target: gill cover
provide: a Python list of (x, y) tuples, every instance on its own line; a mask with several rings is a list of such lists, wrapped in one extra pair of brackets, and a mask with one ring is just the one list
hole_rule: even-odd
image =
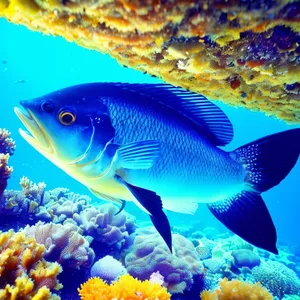
[(114, 138), (115, 131), (111, 123), (107, 108), (101, 101), (101, 99), (89, 99), (94, 105), (87, 105), (87, 99), (73, 92), (72, 88), (57, 92), (36, 99), (20, 102), (24, 110), (16, 109), (14, 110), (31, 134), (31, 136), (22, 131), (21, 133), (26, 140), (40, 152), (46, 151), (49, 159), (49, 155), (58, 160), (68, 164), (80, 163), (84, 164), (96, 160), (103, 150), (106, 144)]

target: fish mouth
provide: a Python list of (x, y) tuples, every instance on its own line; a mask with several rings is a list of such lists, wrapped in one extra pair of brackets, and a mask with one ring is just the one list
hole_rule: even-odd
[(23, 107), (22, 109), (16, 107), (15, 106), (14, 111), (17, 116), (21, 121), (29, 132), (26, 131), (20, 128), (19, 131), (20, 135), (31, 145), (39, 151), (41, 152), (45, 152), (48, 154), (52, 154), (53, 152), (53, 148), (49, 139), (48, 139), (44, 129), (35, 117), (31, 110)]

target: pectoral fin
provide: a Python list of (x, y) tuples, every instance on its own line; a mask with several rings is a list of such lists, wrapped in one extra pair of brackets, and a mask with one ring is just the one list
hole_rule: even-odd
[(116, 154), (116, 160), (118, 164), (121, 168), (134, 169), (147, 169), (151, 168), (154, 164), (160, 153), (160, 142), (155, 140), (146, 140), (142, 141), (135, 142), (120, 146)]
[(116, 180), (121, 183), (125, 185), (132, 194), (137, 200), (144, 208), (149, 214), (154, 226), (162, 237), (167, 245), (172, 254), (172, 238), (170, 225), (167, 217), (163, 211), (162, 202), (160, 197), (155, 192), (144, 189), (130, 184), (126, 182), (119, 176), (115, 175)]

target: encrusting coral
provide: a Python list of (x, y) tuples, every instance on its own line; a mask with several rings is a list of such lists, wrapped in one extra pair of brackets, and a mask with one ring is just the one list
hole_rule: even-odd
[(257, 300), (272, 300), (273, 296), (268, 292), (268, 290), (262, 287), (260, 283), (252, 284), (236, 280), (229, 281), (225, 278), (218, 284), (221, 286), (214, 291), (203, 291), (201, 294), (201, 299), (204, 300), (244, 300), (248, 299)]
[(152, 299), (167, 300), (171, 300), (170, 295), (165, 288), (161, 286), (157, 283), (152, 283), (148, 280), (140, 281), (132, 277), (128, 273), (120, 277), (118, 281), (115, 282), (108, 286), (102, 279), (96, 277), (89, 279), (86, 283), (82, 284), (78, 290), (82, 300), (109, 300), (113, 299), (132, 300), (148, 300)]
[(173, 253), (172, 255), (158, 233), (152, 229), (144, 229), (136, 236), (133, 244), (125, 258), (125, 265), (128, 272), (131, 275), (142, 280), (150, 278), (151, 274), (158, 271), (164, 278), (165, 285), (171, 293), (182, 293), (191, 289), (194, 282), (194, 276), (202, 276), (204, 272), (203, 266), (191, 241), (178, 234), (173, 234)]
[(0, 299), (5, 300), (49, 300), (47, 299), (57, 300), (61, 298), (50, 291), (62, 289), (62, 285), (58, 282), (57, 278), (58, 274), (62, 272), (61, 266), (57, 263), (51, 263), (46, 261), (42, 258), (45, 247), (37, 243), (35, 239), (31, 237), (26, 237), (24, 233), (18, 232), (16, 233), (11, 230), (11, 231), (0, 233)]
[(89, 242), (78, 232), (79, 228), (71, 224), (67, 224), (63, 225), (59, 224), (38, 222), (35, 226), (26, 226), (23, 231), (26, 235), (34, 237), (38, 243), (45, 245), (45, 249), (43, 257), (51, 261), (56, 261), (66, 268), (87, 268), (92, 265), (95, 255), (93, 250), (89, 246)]
[(0, 128), (0, 201), (2, 198), (2, 196), (7, 186), (7, 181), (9, 178), (13, 170), (13, 168), (8, 166), (8, 161), (10, 157), (14, 153), (16, 146), (14, 140), (10, 137), (11, 133), (8, 130)]
[(272, 1), (268, 0), (254, 1), (177, 0), (171, 1), (143, 0), (97, 0), (55, 0), (51, 1), (35, 0), (0, 0), (0, 15), (10, 21), (47, 34), (59, 35), (82, 46), (109, 54), (114, 57), (122, 64), (159, 77), (168, 82), (203, 94), (211, 99), (221, 100), (227, 103), (265, 112), (270, 115), (274, 115), (289, 122), (300, 123), (300, 27), (299, 23), (300, 11), (299, 0), (290, 1), (282, 0)]

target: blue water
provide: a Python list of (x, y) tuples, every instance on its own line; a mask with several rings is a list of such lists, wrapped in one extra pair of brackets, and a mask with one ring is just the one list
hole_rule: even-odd
[[(17, 105), (19, 100), (39, 96), (64, 87), (81, 83), (92, 82), (117, 81), (136, 82), (159, 82), (159, 80), (130, 69), (121, 67), (116, 61), (108, 56), (97, 52), (84, 49), (59, 37), (45, 36), (39, 33), (32, 32), (23, 27), (10, 24), (4, 20), (0, 18), (0, 101), (1, 105), (0, 114), (0, 128), (5, 127), (10, 131), (17, 144), (17, 149), (10, 161), (14, 168), (13, 175), (9, 182), (9, 188), (19, 189), (19, 180), (24, 175), (36, 182), (44, 181), (49, 189), (62, 186), (67, 187), (75, 192), (89, 194), (88, 190), (49, 162), (24, 141), (19, 135), (18, 128), (22, 126), (13, 111), (13, 107)], [(263, 197), (269, 208), (278, 232), (279, 241), (295, 244), (300, 244), (300, 235), (295, 233), (299, 225), (300, 198), (299, 194), (300, 170), (300, 160), (287, 178), (278, 186), (263, 194)], [(233, 123), (235, 132), (234, 140), (226, 149), (231, 150), (239, 146), (266, 135), (295, 127), (274, 118), (268, 117), (261, 113), (248, 111), (244, 109), (229, 107), (221, 102), (217, 102)], [(193, 217), (172, 213), (168, 213), (172, 225), (179, 226), (183, 224), (187, 226), (193, 223), (201, 226), (211, 226), (226, 230), (210, 213), (205, 205), (201, 205)], [(130, 204), (128, 211), (142, 220), (148, 220), (144, 213)]]

